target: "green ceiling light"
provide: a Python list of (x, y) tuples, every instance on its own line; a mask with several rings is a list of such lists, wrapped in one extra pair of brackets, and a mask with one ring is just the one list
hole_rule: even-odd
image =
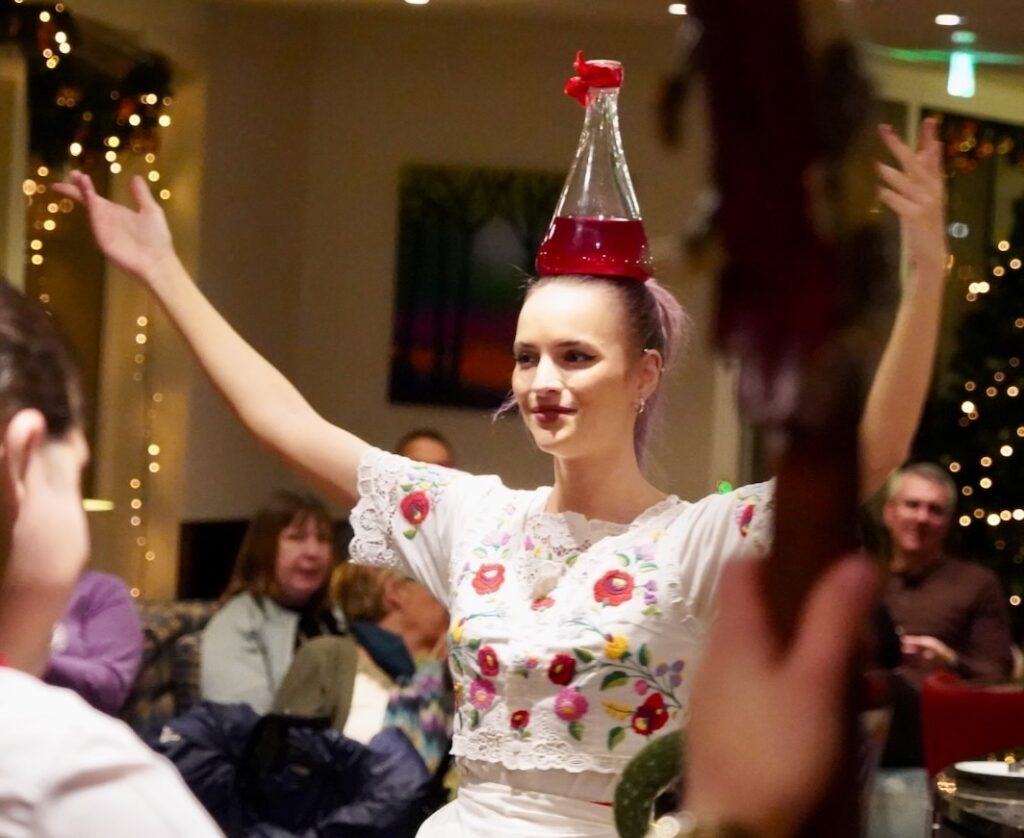
[(947, 85), (947, 92), (952, 96), (963, 98), (971, 98), (975, 95), (976, 87), (975, 82), (974, 57), (969, 52), (955, 51), (950, 56), (949, 71)]
[(963, 46), (975, 44), (977, 37), (974, 32), (967, 30), (957, 30), (952, 33), (951, 40), (953, 44)]

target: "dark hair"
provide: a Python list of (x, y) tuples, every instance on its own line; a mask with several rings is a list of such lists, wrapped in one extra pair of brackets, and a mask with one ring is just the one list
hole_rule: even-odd
[(0, 422), (4, 428), (18, 412), (24, 409), (36, 409), (44, 416), (49, 438), (62, 437), (70, 430), (83, 424), (83, 401), (79, 373), (70, 352), (52, 320), (42, 307), (27, 298), (4, 279), (0, 277)]
[(396, 453), (402, 454), (407, 445), (414, 440), (424, 438), (432, 440), (444, 446), (448, 450), (450, 457), (453, 453), (453, 447), (448, 439), (438, 431), (432, 428), (416, 428), (404, 434), (398, 441), (394, 449)]
[[(320, 499), (311, 494), (279, 490), (255, 514), (251, 520), (236, 558), (231, 578), (221, 600), (222, 605), (240, 592), (249, 592), (259, 603), (265, 595), (275, 600), (277, 594), (275, 573), (279, 536), (293, 522), (302, 523), (311, 518), (324, 527), (330, 540), (332, 520), (326, 507)], [(325, 604), (329, 582), (329, 574), (323, 585), (314, 595), (304, 610), (311, 612), (319, 610)]]
[[(642, 282), (628, 278), (579, 275), (560, 275), (537, 278), (528, 285), (526, 298), (540, 288), (555, 283), (568, 283), (590, 286), (598, 284), (613, 291), (621, 301), (635, 351), (639, 354), (648, 350), (657, 350), (661, 355), (663, 373), (669, 369), (684, 349), (689, 337), (690, 318), (674, 295), (653, 278)], [(637, 418), (634, 428), (634, 448), (638, 461), (642, 461), (645, 448), (652, 428), (658, 422), (661, 381), (646, 402), (645, 409)], [(515, 405), (514, 397), (509, 397), (499, 410), (499, 414)]]

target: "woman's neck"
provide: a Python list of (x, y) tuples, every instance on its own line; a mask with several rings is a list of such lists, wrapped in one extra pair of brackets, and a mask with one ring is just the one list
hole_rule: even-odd
[(665, 493), (655, 487), (643, 476), (632, 449), (615, 457), (568, 460), (555, 458), (554, 469), (555, 473), (554, 486), (546, 507), (549, 512), (575, 512), (587, 518), (625, 524), (630, 523), (645, 510), (666, 497)]

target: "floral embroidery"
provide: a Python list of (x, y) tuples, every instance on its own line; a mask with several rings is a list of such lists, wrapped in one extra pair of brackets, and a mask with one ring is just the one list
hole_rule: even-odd
[(495, 686), (489, 681), (482, 678), (477, 678), (470, 684), (469, 693), (469, 701), (477, 710), (485, 710), (491, 707), (495, 699)]
[(665, 725), (668, 720), (669, 715), (665, 708), (664, 698), (661, 693), (654, 693), (634, 712), (631, 724), (634, 731), (643, 736), (649, 736)]
[(399, 503), (399, 509), (403, 518), (410, 526), (403, 530), (403, 535), (408, 539), (413, 539), (437, 502), (440, 490), (449, 485), (452, 481), (441, 469), (421, 463), (412, 463), (403, 481), (398, 486), (404, 494)]
[(574, 658), (567, 654), (559, 654), (554, 657), (548, 669), (548, 677), (551, 682), (560, 685), (567, 685), (572, 681), (576, 671), (576, 662)]
[[(566, 686), (555, 698), (555, 715), (563, 721), (578, 722), (585, 716), (590, 708), (590, 703), (580, 690), (571, 686)], [(583, 736), (583, 726), (581, 723), (577, 728)], [(570, 733), (575, 740), (581, 737), (573, 734), (570, 728)]]
[(597, 601), (608, 606), (617, 606), (629, 600), (632, 596), (635, 585), (632, 575), (620, 570), (612, 570), (605, 573), (594, 585), (594, 596)]
[(462, 640), (464, 634), (466, 619), (462, 618), (450, 628), (450, 635), (451, 645), (458, 645)]
[(477, 659), (481, 673), (486, 676), (492, 677), (498, 675), (499, 671), (499, 665), (497, 656), (494, 650), (491, 646), (484, 646), (478, 652)]
[(545, 610), (553, 606), (555, 602), (553, 598), (549, 596), (544, 596), (533, 600), (531, 604), (531, 609), (535, 611), (540, 611)]
[(743, 507), (739, 515), (738, 525), (741, 536), (745, 537), (748, 535), (755, 511), (755, 504), (751, 503)]
[(627, 721), (634, 712), (632, 706), (621, 702), (606, 700), (601, 703), (608, 715), (620, 721)]
[(604, 648), (605, 656), (613, 660), (618, 660), (624, 657), (628, 653), (629, 645), (628, 639), (622, 635), (610, 635), (606, 641)]
[(489, 563), (480, 566), (477, 570), (472, 583), (474, 590), (479, 594), (492, 593), (498, 590), (504, 582), (505, 570), (504, 565), (500, 564)]
[(400, 503), (400, 507), (403, 517), (411, 524), (417, 527), (427, 518), (430, 510), (430, 504), (429, 499), (425, 492), (421, 491), (416, 491), (404, 497)]
[(517, 710), (510, 715), (510, 726), (512, 730), (516, 732), (517, 737), (522, 739), (527, 738), (531, 735), (529, 730), (527, 730), (531, 718), (528, 710)]

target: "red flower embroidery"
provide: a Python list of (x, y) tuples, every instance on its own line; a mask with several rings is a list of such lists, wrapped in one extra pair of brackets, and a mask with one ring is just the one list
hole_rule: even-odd
[(477, 658), (481, 673), (487, 676), (496, 676), (499, 672), (499, 665), (497, 656), (493, 648), (489, 646), (483, 646), (478, 653)]
[(411, 525), (418, 526), (425, 520), (429, 513), (430, 509), (430, 503), (426, 494), (422, 491), (416, 491), (404, 497), (399, 505), (403, 516)]
[(596, 600), (607, 605), (616, 606), (628, 601), (631, 597), (634, 589), (634, 580), (630, 574), (620, 570), (611, 570), (604, 574), (594, 585), (594, 595)]
[(503, 585), (505, 569), (503, 565), (491, 563), (482, 565), (477, 571), (473, 580), (472, 585), (476, 592), (479, 594), (491, 593), (496, 591)]
[(510, 718), (510, 725), (513, 730), (522, 730), (529, 724), (530, 718), (530, 713), (526, 710), (520, 710), (513, 712)]
[(751, 503), (746, 506), (742, 511), (739, 520), (739, 529), (742, 536), (747, 536), (750, 528), (750, 525), (754, 516), (755, 509), (755, 505)]
[(668, 720), (669, 715), (664, 706), (664, 699), (660, 693), (655, 693), (649, 696), (646, 700), (634, 713), (632, 721), (632, 727), (639, 735), (649, 736), (665, 725)]
[(558, 685), (564, 686), (570, 683), (575, 674), (576, 663), (573, 657), (564, 653), (556, 655), (549, 666), (548, 675), (550, 681)]
[(539, 611), (547, 609), (553, 606), (555, 601), (551, 596), (545, 596), (545, 597), (534, 599), (531, 605), (531, 609), (535, 611)]

